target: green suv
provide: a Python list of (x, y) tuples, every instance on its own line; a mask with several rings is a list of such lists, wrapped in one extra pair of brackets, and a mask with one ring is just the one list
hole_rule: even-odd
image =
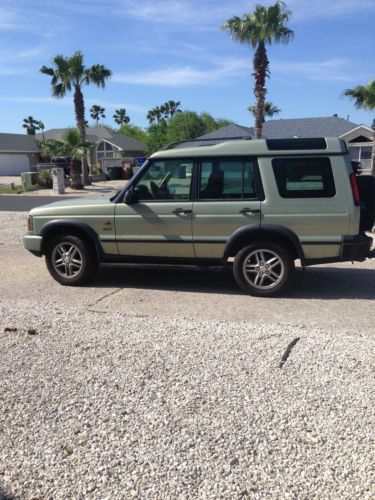
[(126, 186), (111, 198), (103, 196), (57, 202), (31, 210), (28, 222), (28, 232), (23, 239), (25, 248), (38, 256), (45, 255), (48, 270), (57, 281), (65, 285), (81, 285), (93, 277), (100, 263), (122, 262), (211, 265), (232, 266), (235, 279), (241, 288), (253, 295), (270, 296), (285, 288), (292, 278), (295, 262), (298, 258), (303, 266), (342, 261), (362, 261), (375, 255), (371, 250), (372, 238), (364, 233), (373, 229), (375, 215), (374, 194), (374, 178), (370, 176), (357, 176), (351, 163), (345, 143), (337, 138), (296, 139), (270, 140), (230, 140), (214, 145), (163, 150), (153, 154)]

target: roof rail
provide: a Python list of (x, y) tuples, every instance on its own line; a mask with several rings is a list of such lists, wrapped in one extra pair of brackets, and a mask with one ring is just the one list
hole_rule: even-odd
[(180, 144), (194, 142), (206, 142), (217, 141), (224, 142), (232, 140), (252, 140), (251, 136), (235, 136), (237, 137), (216, 138), (215, 137), (211, 138), (206, 138), (198, 139), (200, 138), (192, 139), (187, 139), (173, 142), (167, 145), (163, 150), (168, 150)]

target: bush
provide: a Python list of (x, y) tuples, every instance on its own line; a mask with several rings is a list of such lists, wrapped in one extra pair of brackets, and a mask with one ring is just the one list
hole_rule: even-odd
[(38, 183), (41, 188), (51, 189), (53, 186), (53, 182), (51, 172), (47, 170), (41, 170), (38, 174)]

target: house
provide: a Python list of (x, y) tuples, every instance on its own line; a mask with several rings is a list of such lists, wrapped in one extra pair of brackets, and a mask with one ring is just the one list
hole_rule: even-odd
[[(116, 133), (104, 126), (86, 127), (87, 142), (92, 143), (88, 155), (88, 163), (90, 168), (94, 168), (100, 166), (105, 172), (107, 167), (117, 163), (115, 160), (125, 157), (130, 157), (134, 158), (144, 156), (145, 145), (139, 141), (123, 134)], [(44, 134), (37, 134), (38, 140), (47, 139), (62, 139), (68, 130), (66, 127), (60, 129), (53, 129), (45, 131)]]
[(17, 176), (24, 172), (35, 170), (37, 162), (39, 161), (39, 149), (33, 136), (21, 134), (0, 133), (0, 175), (5, 176)]
[[(344, 139), (348, 147), (349, 153), (352, 160), (361, 161), (363, 170), (371, 169), (371, 157), (373, 137), (373, 131), (370, 127), (363, 125), (359, 125), (334, 115), (329, 117), (292, 119), (282, 119), (266, 121), (263, 125), (263, 138), (283, 138), (306, 137), (323, 137), (334, 136)], [(206, 139), (201, 142), (185, 142), (178, 147), (185, 147), (201, 145), (210, 145), (218, 143), (216, 139), (224, 139), (245, 137), (255, 139), (254, 129), (236, 124), (230, 124), (210, 133), (203, 135), (197, 139)]]

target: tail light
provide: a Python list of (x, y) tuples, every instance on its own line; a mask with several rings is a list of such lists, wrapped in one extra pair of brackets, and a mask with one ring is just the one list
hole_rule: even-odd
[(358, 187), (356, 177), (356, 175), (353, 171), (350, 175), (350, 181), (352, 189), (354, 202), (355, 205), (358, 206), (360, 205), (360, 199)]

